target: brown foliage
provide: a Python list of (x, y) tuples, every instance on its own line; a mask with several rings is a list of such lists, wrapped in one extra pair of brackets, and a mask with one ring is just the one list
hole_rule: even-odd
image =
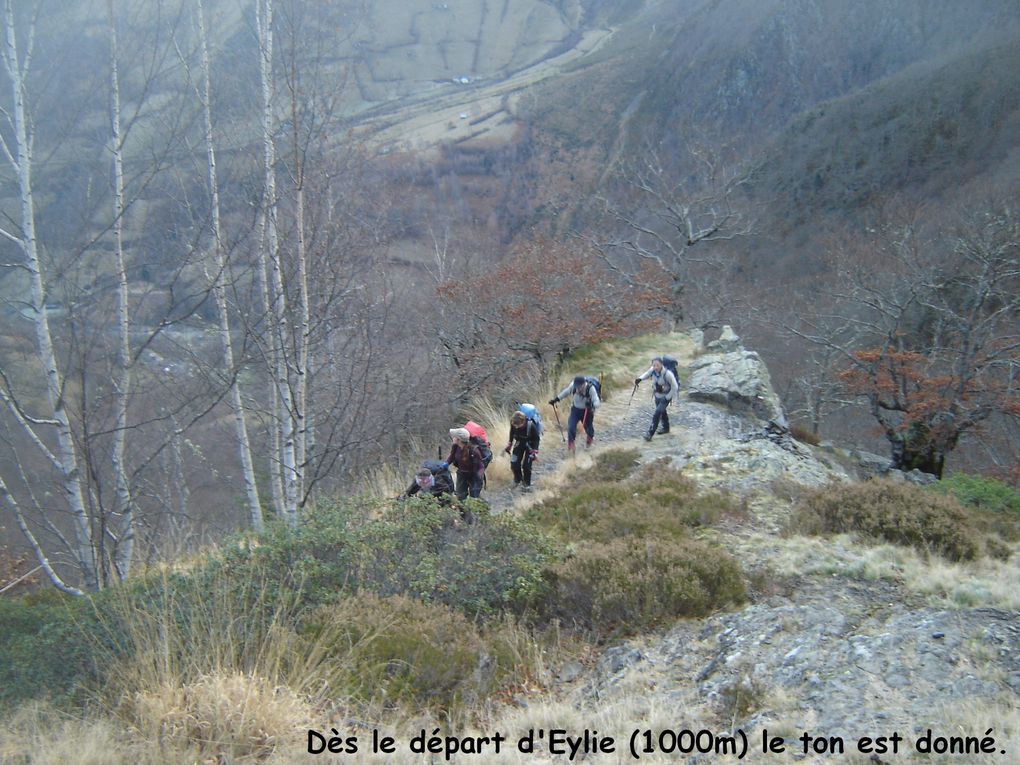
[(885, 349), (860, 350), (853, 354), (854, 365), (840, 373), (840, 379), (850, 392), (866, 397), (888, 440), (893, 444), (896, 467), (907, 469), (919, 468), (940, 476), (946, 455), (955, 448), (962, 434), (984, 420), (994, 411), (1009, 412), (1017, 408), (1019, 399), (1012, 388), (986, 376), (979, 376), (980, 365), (965, 369), (963, 373), (942, 371), (934, 359), (922, 353)]
[(668, 285), (656, 278), (626, 281), (610, 269), (583, 242), (536, 239), (519, 246), (510, 256), (472, 279), (449, 279), (436, 287), (446, 321), (441, 338), (448, 354), (458, 369), (470, 378), (464, 382), (476, 386), (505, 365), (531, 361), (542, 367), (555, 355), (566, 356), (572, 349), (610, 339), (631, 336), (657, 329), (662, 323), (662, 312), (669, 304)]

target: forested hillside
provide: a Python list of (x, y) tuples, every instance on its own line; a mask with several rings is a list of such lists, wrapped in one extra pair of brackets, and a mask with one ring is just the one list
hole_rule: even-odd
[[(64, 4), (44, 1), (4, 6), (2, 250), (4, 443), (0, 456), (7, 537), (67, 590), (98, 588), (126, 576), (130, 566), (279, 515), (294, 525), (309, 502), (363, 485), (367, 471), (399, 468), (429, 452), (475, 394), (512, 403), (519, 380), (545, 380), (587, 343), (677, 325), (713, 330), (728, 322), (777, 361), (777, 386), (797, 426), (922, 463), (1010, 474), (1016, 464), (1012, 392), (1015, 196), (1017, 10), (1014, 2), (841, 2), (829, 0), (471, 3), (308, 3), (289, 0)], [(898, 401), (882, 399), (887, 369), (910, 393)], [(869, 290), (898, 311), (875, 314)]]

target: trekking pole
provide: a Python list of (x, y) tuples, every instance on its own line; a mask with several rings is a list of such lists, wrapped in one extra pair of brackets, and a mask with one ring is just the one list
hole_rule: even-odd
[(636, 382), (633, 387), (632, 393), (630, 398), (628, 401), (628, 410), (630, 406), (636, 392), (638, 388), (639, 383)]
[(566, 437), (563, 431), (562, 425), (558, 414), (558, 410), (555, 403), (552, 405), (558, 428), (561, 435), (561, 441), (566, 442)]

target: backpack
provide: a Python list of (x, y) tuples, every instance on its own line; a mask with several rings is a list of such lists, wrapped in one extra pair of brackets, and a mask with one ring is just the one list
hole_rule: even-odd
[(665, 354), (660, 357), (664, 367), (673, 373), (673, 375), (679, 385), (678, 359)]
[(493, 455), (488, 437), (484, 427), (473, 421), (468, 421), (464, 426), (468, 431), (470, 435), (470, 443), (478, 447), (483, 460), (483, 464), (486, 469), (493, 459)]
[(436, 480), (436, 486), (442, 485), (445, 488), (454, 486), (453, 476), (445, 462), (438, 460), (425, 460), (421, 465), (430, 471)]
[[(602, 397), (602, 387), (600, 379), (594, 376), (587, 375), (585, 379), (589, 386), (593, 387), (601, 400)], [(590, 390), (586, 390), (586, 396), (590, 404), (592, 399), (591, 400)]]
[(521, 404), (519, 409), (525, 416), (529, 424), (535, 427), (540, 437), (543, 435), (544, 427), (540, 414), (535, 406), (531, 404)]

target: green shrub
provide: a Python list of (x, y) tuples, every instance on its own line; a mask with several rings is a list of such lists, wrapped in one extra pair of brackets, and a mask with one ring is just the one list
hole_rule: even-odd
[(983, 540), (973, 515), (956, 500), (911, 484), (882, 479), (859, 483), (835, 484), (807, 493), (791, 521), (791, 529), (800, 533), (818, 534), (853, 532), (927, 552), (935, 553), (952, 560), (970, 560), (979, 556), (983, 549)]
[(94, 686), (99, 671), (94, 656), (95, 640), (89, 636), (97, 630), (94, 614), (88, 601), (60, 595), (50, 590), (48, 598), (0, 599), (0, 707), (13, 706), (30, 699), (45, 698), (57, 705), (75, 705), (81, 702), (90, 687)]
[(596, 476), (598, 481), (607, 482), (622, 481), (632, 474), (639, 462), (641, 452), (636, 449), (610, 449), (599, 453), (596, 457), (590, 475)]
[(952, 496), (965, 505), (990, 512), (1008, 514), (1020, 518), (1020, 491), (994, 478), (957, 473), (950, 476), (932, 485), (934, 491)]
[(604, 545), (592, 545), (550, 571), (554, 592), (543, 606), (547, 615), (588, 630), (632, 634), (682, 616), (701, 616), (743, 600), (745, 592), (738, 564), (725, 551), (694, 540), (671, 541), (632, 539), (618, 539)]
[(404, 594), (414, 598), (444, 603), (469, 615), (490, 615), (534, 598), (542, 584), (542, 570), (555, 558), (552, 542), (530, 524), (508, 515), (492, 516), (481, 503), (467, 501), (468, 522), (458, 507), (444, 507), (430, 497), (417, 497), (388, 508), (371, 518), (369, 512), (358, 513), (350, 506), (339, 505), (316, 509), (296, 531), (278, 527), (248, 543), (225, 548), (220, 564), (232, 577), (244, 582), (251, 567), (275, 573), (266, 586), (271, 599), (300, 587), (304, 606), (329, 603), (347, 594), (364, 590), (382, 595)]
[(538, 505), (528, 515), (537, 525), (549, 529), (564, 538), (605, 543), (626, 536), (639, 536), (660, 539), (677, 539), (685, 537), (691, 528), (711, 524), (723, 513), (736, 512), (737, 508), (729, 498), (717, 493), (700, 493), (695, 483), (667, 465), (655, 463), (646, 466), (629, 480), (615, 483), (598, 480), (585, 483), (567, 489), (554, 498)]
[(509, 641), (503, 640), (498, 630), (484, 630), (445, 605), (421, 602), (401, 595), (385, 597), (362, 593), (319, 608), (304, 619), (299, 631), (308, 652), (331, 656), (337, 669), (329, 675), (331, 697), (349, 699), (368, 706), (403, 707), (410, 709), (424, 707), (447, 711), (465, 702), (474, 702), (492, 694), (515, 669), (516, 656), (508, 649)]

